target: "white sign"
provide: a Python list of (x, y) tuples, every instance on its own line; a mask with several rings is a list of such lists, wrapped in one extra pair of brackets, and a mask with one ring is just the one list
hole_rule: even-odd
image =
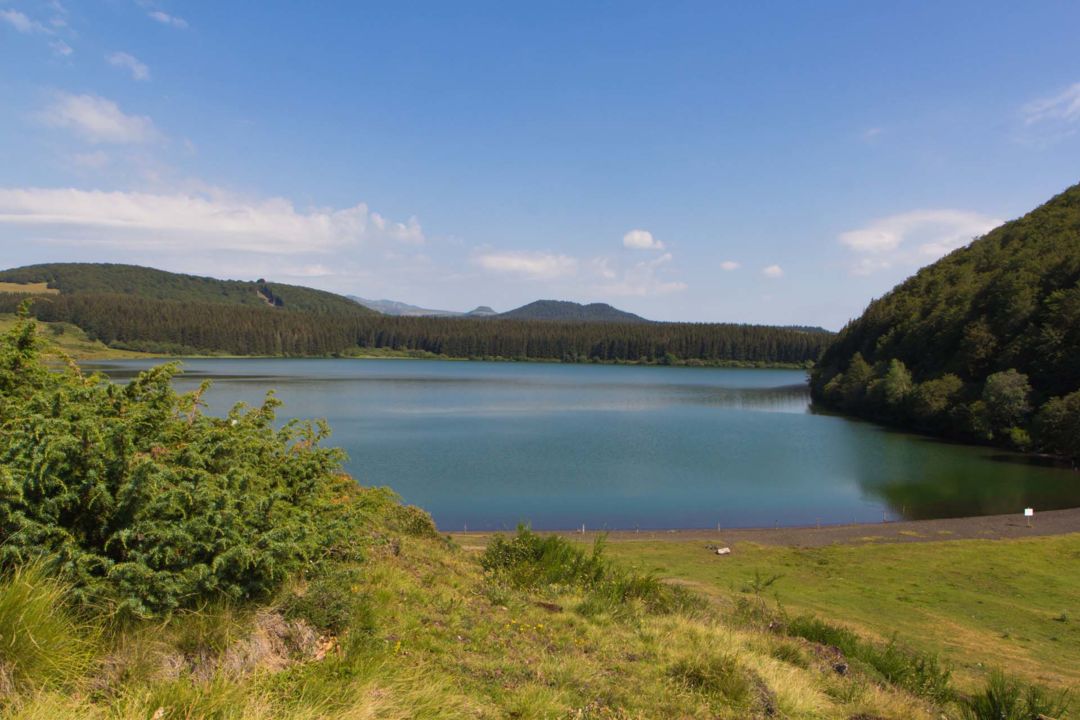
[(1025, 517), (1033, 517), (1034, 513), (1034, 509), (1032, 508), (1025, 508), (1024, 513)]

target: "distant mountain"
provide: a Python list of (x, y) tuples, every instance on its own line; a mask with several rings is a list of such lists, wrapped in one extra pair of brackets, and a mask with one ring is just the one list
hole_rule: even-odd
[(499, 314), (489, 306), (479, 306), (466, 314), (464, 314), (470, 317), (485, 317), (496, 316)]
[(599, 322), (628, 323), (644, 323), (649, 321), (637, 315), (617, 309), (605, 303), (582, 304), (568, 301), (546, 300), (539, 300), (516, 309), (496, 315), (500, 319)]
[(365, 307), (387, 315), (411, 317), (454, 317), (466, 314), (461, 312), (425, 308), (402, 302), (387, 299), (373, 300), (363, 298), (349, 294), (348, 298)]

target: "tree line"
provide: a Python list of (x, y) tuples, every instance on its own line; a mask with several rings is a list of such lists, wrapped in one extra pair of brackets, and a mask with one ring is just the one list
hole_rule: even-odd
[[(223, 354), (289, 356), (320, 356), (346, 354), (363, 347), (424, 352), (454, 358), (492, 358), (586, 362), (590, 361), (810, 364), (819, 356), (830, 334), (758, 325), (687, 323), (600, 323), (459, 318), (382, 316), (373, 313), (281, 312), (275, 308), (159, 299), (111, 293), (32, 297), (31, 313), (45, 322), (69, 322), (81, 328), (91, 337), (112, 347), (175, 354)], [(0, 312), (13, 312), (25, 296), (0, 293)]]

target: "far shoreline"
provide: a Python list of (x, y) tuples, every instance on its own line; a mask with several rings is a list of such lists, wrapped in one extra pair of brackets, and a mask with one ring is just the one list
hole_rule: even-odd
[[(624, 543), (643, 542), (701, 542), (721, 547), (741, 543), (793, 547), (821, 547), (831, 545), (855, 545), (963, 540), (1003, 540), (1080, 533), (1080, 507), (1067, 509), (1036, 512), (1029, 525), (1022, 512), (1008, 514), (920, 520), (905, 520), (870, 523), (778, 527), (645, 530), (553, 530), (536, 530), (540, 534), (592, 541), (601, 536), (610, 542)], [(451, 538), (476, 543), (507, 531), (461, 531), (445, 533)]]

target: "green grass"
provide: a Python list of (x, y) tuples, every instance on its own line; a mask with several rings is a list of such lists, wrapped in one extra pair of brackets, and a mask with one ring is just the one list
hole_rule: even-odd
[(920, 652), (937, 654), (956, 667), (959, 686), (970, 689), (984, 684), (991, 667), (1004, 667), (1016, 677), (1058, 688), (1080, 687), (1080, 623), (1071, 621), (1080, 611), (1080, 534), (1018, 540), (965, 540), (902, 544), (880, 544), (806, 549), (738, 544), (731, 556), (720, 558), (706, 550), (703, 542), (643, 541), (610, 542), (611, 557), (633, 562), (664, 577), (676, 578), (726, 604), (754, 594), (755, 578), (781, 576), (760, 594), (772, 608), (779, 605), (791, 616), (809, 612), (885, 644), (895, 636)]

